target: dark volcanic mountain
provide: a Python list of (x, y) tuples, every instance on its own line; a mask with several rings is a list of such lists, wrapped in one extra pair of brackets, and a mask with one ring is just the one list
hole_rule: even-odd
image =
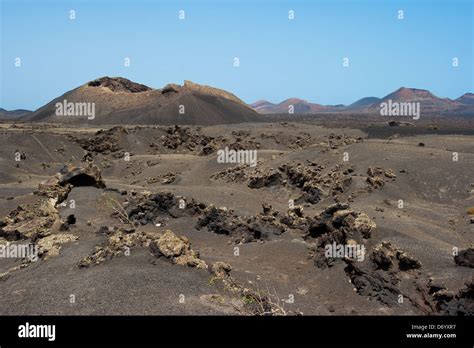
[(31, 112), (32, 111), (23, 109), (11, 110), (6, 110), (2, 108), (0, 108), (0, 119), (13, 119), (22, 117), (27, 115), (31, 113)]
[(260, 100), (250, 105), (253, 109), (262, 114), (278, 114), (289, 113), (290, 106), (293, 106), (293, 110), (295, 114), (309, 114), (316, 113), (324, 111), (331, 111), (335, 110), (340, 106), (327, 106), (319, 104), (313, 103), (297, 98), (289, 98), (277, 104), (272, 103), (264, 100)]
[(379, 103), (381, 99), (376, 97), (367, 97), (360, 99), (357, 101), (348, 106), (347, 105), (347, 109), (355, 110), (364, 108), (374, 104)]
[(269, 113), (271, 113), (273, 108), (275, 108), (276, 104), (269, 102), (265, 100), (259, 100), (249, 105), (254, 109), (254, 110), (262, 114)]
[[(259, 115), (251, 108), (234, 95), (226, 91), (185, 81), (183, 86), (175, 84), (170, 84), (161, 89), (155, 89), (136, 83), (124, 78), (118, 78), (102, 77), (70, 91), (53, 100), (33, 113), (22, 119), (26, 121), (41, 122), (54, 122), (84, 124), (196, 124), (203, 125), (237, 123), (260, 120)], [(78, 109), (71, 115), (56, 115), (57, 103), (64, 105), (66, 110), (72, 102), (77, 107), (83, 106), (86, 111), (86, 103), (94, 104), (95, 112), (95, 117), (90, 119), (86, 115), (78, 116)]]
[(462, 104), (467, 105), (474, 105), (474, 93), (465, 93), (464, 95), (456, 99), (456, 101)]

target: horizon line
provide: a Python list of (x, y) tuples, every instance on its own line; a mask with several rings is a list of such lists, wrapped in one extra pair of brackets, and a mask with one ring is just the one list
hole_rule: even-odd
[[(200, 85), (222, 90), (226, 92), (234, 94), (238, 98), (243, 101), (246, 105), (250, 106), (258, 102), (266, 102), (274, 105), (278, 105), (291, 99), (297, 99), (303, 102), (325, 106), (349, 106), (365, 98), (374, 98), (383, 99), (389, 95), (401, 89), (426, 91), (441, 99), (448, 99), (454, 101), (467, 94), (473, 94), (474, 92), (470, 91), (467, 91), (455, 98), (445, 97), (439, 96), (428, 89), (416, 87), (409, 87), (401, 86), (381, 97), (373, 95), (367, 95), (357, 99), (349, 104), (340, 103), (334, 104), (325, 104), (318, 102), (311, 101), (307, 99), (303, 99), (296, 96), (291, 96), (278, 102), (274, 102), (263, 98), (255, 99), (251, 102), (245, 101), (232, 91), (211, 85), (198, 83), (191, 80), (185, 79), (182, 85), (178, 84), (183, 87), (186, 81)], [(104, 75), (85, 82), (63, 92), (59, 95), (51, 99), (47, 102), (33, 109), (28, 109), (23, 107), (11, 108), (5, 108), (0, 104), (0, 109), (8, 111), (24, 110), (33, 112), (46, 105), (61, 95), (69, 92), (77, 88), (79, 88), (93, 81), (104, 78), (117, 79), (125, 79), (133, 83), (145, 85), (153, 90), (159, 90), (170, 84), (176, 84), (173, 82), (169, 82), (160, 88), (156, 88), (149, 85), (134, 81), (129, 78), (121, 76), (112, 76)]]

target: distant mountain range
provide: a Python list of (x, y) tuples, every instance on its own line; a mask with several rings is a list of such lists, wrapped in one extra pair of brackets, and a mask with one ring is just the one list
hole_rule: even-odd
[(20, 118), (32, 112), (32, 111), (22, 109), (12, 110), (6, 110), (2, 108), (0, 108), (0, 119), (13, 119)]
[(474, 115), (474, 93), (467, 93), (454, 100), (447, 98), (439, 98), (427, 90), (402, 87), (382, 98), (374, 97), (365, 97), (347, 106), (343, 105), (323, 105), (296, 98), (291, 98), (277, 104), (272, 103), (265, 100), (261, 100), (249, 105), (261, 114), (268, 114), (291, 113), (290, 109), (296, 114), (307, 114), (329, 112), (373, 113), (379, 112), (380, 108), (380, 104), (389, 100), (393, 102), (419, 102), (422, 112), (429, 113), (452, 114), (470, 114)]
[(345, 106), (327, 106), (319, 104), (309, 102), (301, 99), (295, 98), (291, 98), (277, 104), (274, 104), (264, 100), (260, 100), (250, 105), (256, 110), (256, 111), (263, 114), (280, 113), (288, 113), (291, 105), (293, 113), (298, 114), (306, 113), (307, 114), (316, 113), (326, 111), (336, 110)]
[(374, 97), (365, 97), (349, 105), (323, 105), (296, 98), (291, 98), (276, 104), (263, 100), (248, 105), (230, 92), (184, 80), (184, 85), (169, 84), (159, 90), (119, 77), (103, 77), (88, 82), (56, 98), (34, 112), (22, 109), (9, 111), (0, 108), (0, 119), (7, 120), (14, 119), (29, 122), (55, 122), (79, 124), (193, 124), (206, 125), (262, 121), (262, 114), (304, 114), (333, 113), (376, 114), (380, 112), (381, 104), (385, 102), (419, 102), (421, 113), (443, 115), (459, 115), (474, 116), (474, 93), (467, 93), (454, 100), (447, 98), (439, 98), (427, 90), (402, 87), (382, 98)]

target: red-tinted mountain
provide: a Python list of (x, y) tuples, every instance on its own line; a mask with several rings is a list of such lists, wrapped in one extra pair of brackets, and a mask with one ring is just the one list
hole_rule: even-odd
[[(458, 109), (461, 106), (459, 102), (452, 100), (448, 98), (440, 98), (436, 96), (428, 90), (421, 89), (409, 88), (402, 87), (382, 98), (381, 103), (390, 100), (393, 102), (420, 102), (420, 109), (422, 113), (430, 112), (428, 113), (444, 112), (449, 110), (454, 111)], [(375, 108), (379, 108), (381, 106), (376, 104)]]
[(297, 98), (291, 98), (277, 104), (272, 103), (265, 100), (260, 100), (250, 105), (253, 109), (262, 114), (276, 114), (289, 113), (289, 107), (292, 106), (295, 114), (339, 113), (345, 113), (366, 114), (364, 113), (377, 114), (380, 112), (381, 104), (388, 101), (400, 103), (407, 102), (420, 102), (420, 113), (435, 115), (455, 115), (474, 116), (474, 93), (467, 93), (455, 100), (447, 98), (440, 98), (427, 90), (421, 89), (402, 87), (382, 98), (374, 97), (365, 97), (347, 106), (341, 104), (335, 105), (324, 105), (313, 103)]

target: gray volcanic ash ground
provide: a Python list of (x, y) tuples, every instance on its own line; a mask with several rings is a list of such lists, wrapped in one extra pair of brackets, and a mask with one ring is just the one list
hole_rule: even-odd
[[(120, 126), (95, 128), (54, 124), (0, 123), (0, 244), (9, 246), (31, 243), (37, 248), (39, 260), (0, 258), (0, 306), (2, 315), (20, 314), (265, 314), (344, 315), (441, 314), (458, 315), (473, 314), (474, 144), (471, 124), (437, 118), (415, 126), (389, 125), (384, 121), (351, 123), (331, 116), (334, 121), (325, 123), (316, 117), (311, 121), (250, 123), (201, 126)], [(257, 150), (257, 165), (218, 163), (218, 151), (227, 148), (231, 150)], [(326, 257), (325, 246), (335, 244), (364, 246), (364, 257)]]

